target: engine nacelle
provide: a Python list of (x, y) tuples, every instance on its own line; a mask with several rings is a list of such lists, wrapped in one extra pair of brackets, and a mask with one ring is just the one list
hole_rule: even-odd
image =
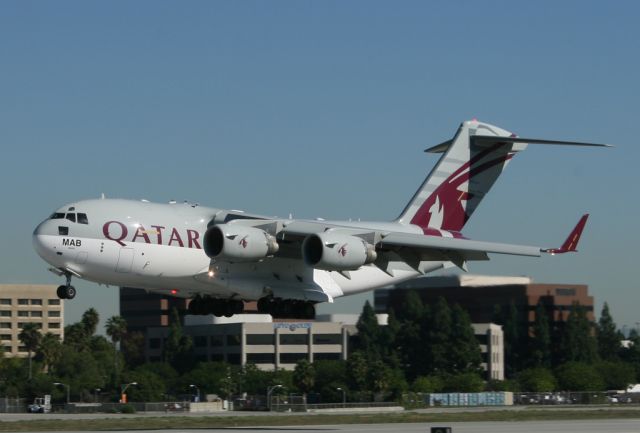
[(331, 232), (309, 235), (303, 242), (302, 251), (303, 257), (306, 264), (318, 269), (333, 271), (341, 271), (356, 270), (362, 266), (376, 261), (377, 255), (374, 246), (369, 244), (359, 237)]
[(231, 224), (221, 224), (210, 227), (206, 232), (203, 239), (203, 248), (207, 256), (213, 259), (217, 259), (232, 262), (256, 262), (270, 255), (274, 254), (278, 251), (279, 246), (276, 240), (273, 236), (262, 230), (257, 228)]

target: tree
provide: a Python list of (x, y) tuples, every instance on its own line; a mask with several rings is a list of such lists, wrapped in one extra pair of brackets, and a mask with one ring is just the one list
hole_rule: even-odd
[(462, 372), (464, 373), (448, 374), (444, 376), (444, 383), (443, 390), (446, 392), (479, 392), (483, 390), (484, 386), (484, 382), (477, 372)]
[(595, 339), (592, 335), (592, 323), (587, 319), (585, 309), (576, 303), (572, 307), (562, 335), (561, 353), (565, 362), (577, 362), (592, 363), (596, 361), (598, 356)]
[(600, 361), (594, 365), (596, 370), (604, 381), (604, 388), (608, 390), (625, 390), (630, 385), (636, 382), (636, 373), (633, 365), (618, 361)]
[(349, 356), (347, 360), (347, 369), (349, 372), (349, 378), (351, 382), (350, 387), (352, 389), (360, 391), (367, 391), (367, 379), (368, 369), (367, 360), (365, 356), (362, 352), (356, 351)]
[(599, 357), (604, 360), (613, 361), (619, 359), (619, 353), (621, 346), (621, 336), (611, 316), (608, 304), (605, 302), (603, 306), (596, 330)]
[(293, 381), (295, 386), (306, 396), (307, 393), (313, 389), (315, 377), (315, 372), (313, 366), (307, 359), (303, 359), (298, 361), (295, 367), (293, 374)]
[(583, 362), (579, 362), (571, 361), (560, 366), (556, 369), (555, 373), (560, 389), (568, 391), (599, 391), (604, 390), (604, 381), (593, 366)]
[(77, 351), (81, 352), (90, 350), (90, 339), (87, 334), (84, 325), (80, 322), (65, 326), (64, 337), (65, 335), (64, 342), (65, 346), (73, 347)]
[(118, 382), (117, 378), (119, 374), (118, 363), (118, 358), (117, 343), (121, 341), (127, 332), (127, 325), (126, 321), (123, 317), (119, 316), (114, 316), (108, 319), (105, 326), (107, 335), (111, 338), (113, 347), (114, 361), (114, 377), (117, 386)]
[(379, 343), (381, 335), (381, 330), (377, 318), (371, 305), (368, 300), (364, 304), (362, 312), (356, 325), (357, 330), (356, 345), (355, 343), (356, 349), (363, 351), (367, 355), (367, 359), (371, 360), (380, 358), (381, 354)]
[(22, 344), (26, 348), (28, 352), (29, 366), (29, 372), (28, 379), (31, 380), (33, 376), (32, 371), (32, 352), (37, 349), (41, 338), (41, 334), (39, 330), (39, 325), (35, 323), (26, 323), (19, 334), (18, 337)]
[(450, 348), (449, 359), (449, 366), (448, 371), (452, 373), (474, 372), (478, 372), (482, 361), (482, 357), (479, 345), (474, 332), (468, 313), (456, 303), (451, 310), (452, 325), (451, 326), (451, 335), (448, 348)]
[(436, 374), (448, 371), (451, 360), (449, 360), (451, 331), (452, 326), (451, 311), (447, 302), (443, 297), (439, 297), (435, 305), (432, 309), (431, 315), (423, 320), (422, 333), (423, 337), (422, 344), (426, 346), (426, 350), (425, 363), (427, 367), (426, 373), (435, 372)]
[(522, 319), (514, 300), (512, 299), (509, 303), (507, 311), (501, 313), (502, 317), (498, 318), (498, 323), (503, 325), (504, 344), (505, 356), (505, 372), (508, 377), (514, 376), (521, 368), (521, 352), (522, 344), (521, 340), (526, 334), (522, 324)]
[(99, 320), (99, 314), (94, 308), (90, 308), (84, 312), (81, 319), (81, 324), (84, 329), (87, 336), (92, 336), (95, 334)]
[(62, 349), (62, 345), (58, 336), (49, 332), (44, 334), (40, 340), (36, 355), (41, 357), (44, 365), (44, 372), (48, 373), (51, 366), (57, 362), (61, 354)]
[(557, 387), (557, 382), (551, 371), (542, 367), (536, 367), (521, 371), (516, 377), (522, 391), (529, 392), (549, 392), (554, 391)]
[(531, 354), (530, 359), (533, 367), (551, 368), (551, 341), (549, 323), (545, 306), (541, 301), (536, 307), (535, 316), (535, 321), (533, 327), (533, 335), (530, 342)]
[(180, 316), (176, 308), (172, 308), (168, 337), (163, 352), (163, 360), (171, 364), (181, 373), (185, 372), (192, 367), (195, 361), (193, 353), (193, 343), (191, 338), (183, 333)]
[(125, 334), (121, 342), (121, 347), (125, 361), (130, 368), (139, 366), (144, 363), (144, 350), (145, 338), (143, 333), (137, 331), (135, 332), (129, 332)]
[(400, 327), (396, 335), (396, 343), (401, 366), (405, 369), (407, 377), (411, 379), (428, 373), (429, 369), (425, 361), (427, 355), (426, 348), (422, 337), (426, 334), (428, 326), (430, 314), (430, 310), (427, 306), (423, 306), (420, 298), (415, 291), (408, 292), (403, 308), (400, 315), (399, 313)]
[(323, 402), (338, 402), (342, 401), (342, 391), (338, 391), (338, 387), (346, 393), (349, 389), (348, 382), (347, 365), (346, 361), (338, 360), (320, 360), (313, 363), (315, 374), (314, 383), (314, 389), (321, 394), (323, 398)]

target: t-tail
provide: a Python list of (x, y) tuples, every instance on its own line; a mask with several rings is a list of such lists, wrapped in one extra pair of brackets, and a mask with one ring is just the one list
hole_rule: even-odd
[(430, 148), (426, 152), (443, 154), (437, 163), (396, 221), (405, 224), (413, 224), (419, 226), (425, 234), (447, 236), (459, 234), (484, 197), (490, 190), (506, 166), (516, 153), (525, 150), (528, 144), (549, 144), (595, 146), (609, 146), (604, 144), (522, 138), (501, 128), (475, 120), (463, 122), (452, 139)]

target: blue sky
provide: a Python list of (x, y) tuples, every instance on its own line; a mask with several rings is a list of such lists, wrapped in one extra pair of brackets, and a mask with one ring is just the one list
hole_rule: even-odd
[[(633, 326), (640, 321), (636, 219), (640, 210), (635, 190), (639, 184), (636, 124), (640, 116), (640, 53), (639, 3), (630, 1), (604, 2), (386, 2), (366, 1), (122, 2), (17, 2), (0, 4), (0, 196), (4, 204), (0, 219), (0, 282), (59, 283), (31, 248), (31, 232), (38, 222), (63, 203), (101, 195), (156, 200), (187, 199), (210, 205), (284, 216), (379, 219), (395, 218), (436, 160), (422, 149), (450, 138), (461, 121), (474, 117), (530, 137), (615, 143), (613, 150), (533, 146), (517, 157), (471, 219), (466, 234), (471, 238), (557, 247), (584, 211), (592, 213), (578, 254), (534, 259), (495, 256), (490, 264), (471, 263), (471, 272), (532, 276), (537, 282), (588, 283), (599, 308), (607, 300), (619, 325)], [(98, 306), (104, 317), (116, 313), (117, 290), (77, 281), (79, 295), (67, 308), (67, 319), (74, 322), (88, 306)], [(363, 297), (339, 302), (338, 311), (359, 310)]]

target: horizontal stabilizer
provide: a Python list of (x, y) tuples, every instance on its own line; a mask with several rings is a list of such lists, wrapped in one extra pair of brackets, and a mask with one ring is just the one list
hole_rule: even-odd
[(472, 142), (476, 144), (487, 145), (502, 143), (519, 143), (536, 144), (559, 145), (587, 146), (596, 147), (613, 147), (610, 145), (606, 144), (582, 142), (554, 140), (537, 139), (518, 137), (501, 137), (495, 136), (475, 135), (471, 137)]
[[(534, 139), (531, 138), (515, 137), (489, 136), (485, 135), (474, 135), (469, 138), (473, 144), (481, 146), (488, 146), (503, 143), (517, 143), (534, 144), (557, 145), (585, 146), (592, 147), (613, 147), (612, 145), (606, 144), (583, 142), (556, 140)], [(446, 152), (453, 142), (453, 140), (448, 140), (425, 150), (428, 153), (442, 153)]]

